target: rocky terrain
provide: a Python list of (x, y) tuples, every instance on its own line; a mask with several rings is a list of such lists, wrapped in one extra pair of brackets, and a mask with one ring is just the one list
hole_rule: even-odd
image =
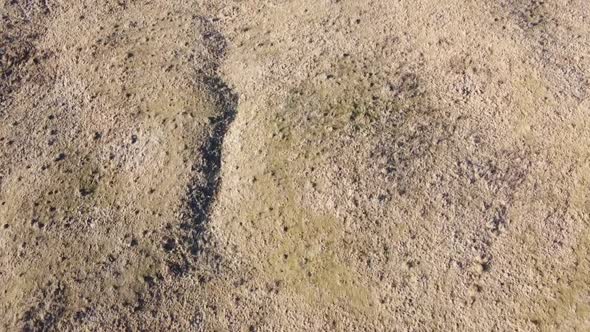
[(107, 0), (103, 1), (0, 0), (0, 331), (589, 331), (590, 323), (590, 8), (586, 0), (365, 0), (226, 0)]

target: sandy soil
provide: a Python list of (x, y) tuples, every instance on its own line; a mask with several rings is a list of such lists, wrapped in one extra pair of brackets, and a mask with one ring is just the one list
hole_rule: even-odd
[(56, 331), (589, 331), (590, 323), (590, 8), (585, 0), (439, 0), (160, 1), (126, 1), (0, 0), (0, 330)]

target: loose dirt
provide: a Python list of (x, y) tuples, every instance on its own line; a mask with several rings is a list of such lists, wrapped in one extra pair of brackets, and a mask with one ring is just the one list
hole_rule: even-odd
[(313, 0), (289, 1), (120, 1), (0, 0), (0, 330), (51, 331), (175, 330), (182, 331), (582, 331), (590, 330), (590, 72), (590, 7), (582, 0), (520, 1), (391, 1)]

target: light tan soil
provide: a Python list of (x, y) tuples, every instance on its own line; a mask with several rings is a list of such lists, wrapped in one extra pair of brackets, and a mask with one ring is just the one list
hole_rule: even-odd
[(0, 331), (121, 331), (590, 331), (590, 7), (584, 0), (500, 1), (431, 0), (169, 1), (126, 1), (0, 0)]

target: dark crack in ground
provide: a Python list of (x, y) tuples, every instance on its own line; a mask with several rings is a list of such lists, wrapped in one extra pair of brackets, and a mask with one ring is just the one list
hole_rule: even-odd
[[(202, 35), (211, 58), (209, 62), (198, 70), (198, 76), (207, 93), (218, 109), (216, 116), (208, 118), (211, 127), (209, 139), (200, 148), (201, 162), (193, 165), (192, 170), (196, 178), (189, 184), (187, 197), (188, 217), (181, 227), (185, 233), (185, 241), (189, 253), (193, 256), (200, 255), (209, 241), (207, 234), (207, 226), (214, 203), (221, 184), (222, 149), (225, 136), (235, 117), (239, 97), (224, 81), (219, 74), (219, 66), (225, 54), (227, 43), (225, 39), (215, 28), (210, 20), (204, 17), (198, 17), (202, 30)], [(176, 274), (181, 275), (187, 272), (191, 267), (187, 256), (183, 255), (183, 264), (173, 263), (171, 269)], [(213, 261), (219, 263), (220, 256), (213, 255)]]

